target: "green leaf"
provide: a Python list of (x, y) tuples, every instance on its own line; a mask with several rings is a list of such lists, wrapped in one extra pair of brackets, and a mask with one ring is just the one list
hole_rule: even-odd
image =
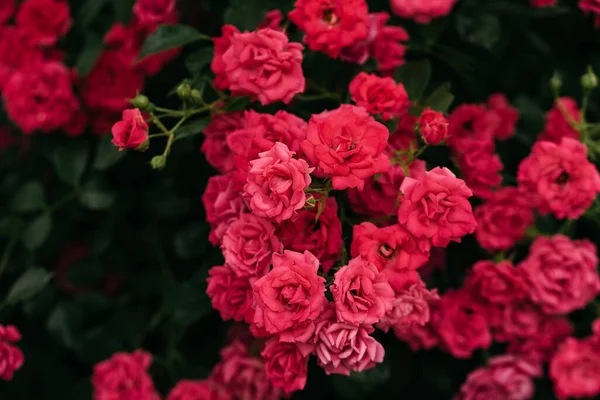
[(197, 321), (210, 313), (212, 310), (210, 299), (205, 292), (206, 287), (195, 282), (190, 283), (178, 284), (166, 290), (164, 302), (164, 311), (166, 315), (170, 315), (178, 325), (187, 326)]
[(284, 13), (291, 8), (293, 2), (290, 0), (254, 0), (250, 1), (246, 0), (230, 0), (229, 4), (230, 4), (229, 8), (225, 11), (224, 18), (225, 23), (234, 25), (241, 30), (247, 30), (251, 31), (255, 29), (259, 23), (263, 21), (267, 12), (274, 9), (282, 10)]
[(43, 185), (36, 181), (30, 181), (21, 187), (12, 198), (10, 204), (11, 210), (19, 212), (28, 212), (42, 210), (45, 206)]
[(206, 251), (206, 247), (208, 240), (209, 227), (204, 223), (196, 222), (184, 228), (176, 233), (173, 242), (176, 254), (180, 257), (186, 259), (193, 258), (201, 255)]
[(102, 36), (94, 32), (86, 32), (84, 36), (84, 44), (83, 49), (79, 55), (76, 62), (76, 68), (78, 72), (78, 75), (83, 77), (89, 74), (99, 57), (103, 49), (103, 40)]
[(205, 117), (185, 124), (178, 128), (175, 134), (175, 140), (179, 140), (200, 134), (206, 127), (210, 121), (210, 117)]
[(453, 93), (450, 93), (450, 87), (451, 87), (449, 83), (444, 83), (428, 96), (424, 101), (424, 105), (429, 107), (437, 111), (442, 112), (446, 114), (448, 110), (454, 99)]
[(64, 302), (58, 305), (50, 315), (47, 324), (48, 331), (65, 347), (69, 349), (75, 349), (81, 335), (81, 327), (83, 315), (79, 304), (75, 302), (69, 303)]
[(58, 148), (58, 150), (53, 153), (52, 158), (58, 176), (65, 182), (73, 186), (77, 186), (85, 170), (88, 160), (88, 151), (86, 143), (82, 141), (73, 141)]
[(89, 259), (85, 259), (74, 263), (69, 269), (67, 275), (68, 282), (78, 287), (94, 286), (101, 282), (105, 275), (102, 265), (97, 260)]
[(429, 60), (420, 60), (407, 63), (398, 69), (394, 76), (397, 81), (403, 83), (410, 99), (414, 101), (421, 99), (421, 98), (428, 86), (431, 78), (431, 64)]
[(207, 47), (200, 49), (196, 50), (189, 55), (185, 60), (185, 65), (188, 70), (190, 75), (194, 77), (202, 73), (205, 68), (211, 63), (214, 53), (213, 47)]
[(134, 1), (130, 0), (112, 0), (112, 4), (115, 16), (118, 21), (124, 24), (126, 24), (130, 22), (133, 13), (133, 9)]
[(235, 97), (227, 106), (227, 111), (230, 112), (239, 111), (244, 110), (248, 108), (251, 102), (250, 98), (246, 97)]
[(93, 165), (93, 169), (101, 171), (105, 170), (112, 166), (116, 164), (124, 157), (126, 153), (122, 151), (119, 151), (117, 147), (112, 143), (110, 137), (105, 137), (98, 141), (98, 144)]
[(76, 24), (80, 27), (81, 31), (86, 29), (98, 15), (102, 9), (108, 2), (108, 0), (86, 0), (79, 10), (75, 19)]
[(25, 271), (17, 280), (10, 289), (6, 298), (6, 302), (9, 304), (15, 304), (30, 299), (43, 289), (48, 283), (53, 276), (43, 268), (34, 267)]
[(141, 59), (149, 55), (161, 52), (167, 50), (183, 46), (190, 43), (207, 38), (207, 37), (188, 25), (164, 25), (158, 27), (151, 35), (147, 37), (143, 44), (139, 57)]
[(103, 182), (98, 179), (92, 179), (84, 185), (79, 195), (79, 200), (82, 205), (91, 210), (102, 210), (111, 206), (115, 200), (115, 193), (107, 187)]
[(7, 217), (0, 219), (0, 236), (11, 237), (15, 235), (20, 230), (23, 225), (23, 220), (15, 216), (7, 216)]
[(32, 251), (40, 247), (46, 240), (51, 232), (52, 224), (52, 220), (49, 214), (44, 213), (39, 216), (28, 224), (22, 235), (22, 242), (26, 249)]
[(456, 20), (456, 28), (460, 36), (466, 41), (491, 51), (501, 39), (501, 26), (499, 18), (492, 14), (480, 13), (479, 10), (473, 12), (473, 15), (466, 15), (458, 14)]

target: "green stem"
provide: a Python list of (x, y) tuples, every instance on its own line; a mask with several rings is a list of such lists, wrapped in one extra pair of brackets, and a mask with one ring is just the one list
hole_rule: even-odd
[(168, 134), (164, 133), (156, 133), (158, 134), (154, 134), (148, 135), (148, 138), (162, 137), (169, 136)]
[(156, 115), (154, 113), (150, 113), (151, 119), (156, 125), (163, 133), (168, 135), (170, 134), (169, 131)]
[(50, 214), (54, 212), (58, 209), (67, 204), (71, 201), (75, 199), (79, 193), (75, 190), (60, 198), (57, 202), (56, 202), (48, 207), (45, 211), (46, 214)]

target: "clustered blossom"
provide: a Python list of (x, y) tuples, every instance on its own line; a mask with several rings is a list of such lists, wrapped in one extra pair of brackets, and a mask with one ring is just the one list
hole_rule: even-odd
[(21, 340), (21, 334), (15, 326), (11, 325), (0, 325), (0, 378), (3, 380), (8, 381), (12, 379), (15, 372), (21, 368), (24, 362), (24, 357), (22, 351), (13, 343), (15, 343)]

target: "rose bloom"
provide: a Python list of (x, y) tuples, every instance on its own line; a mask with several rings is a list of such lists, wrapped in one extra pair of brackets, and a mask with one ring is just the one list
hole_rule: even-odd
[(403, 18), (411, 19), (421, 24), (428, 24), (431, 20), (448, 15), (457, 0), (390, 0), (392, 11), (397, 15)]
[(464, 285), (470, 292), (487, 302), (495, 304), (510, 304), (524, 299), (529, 288), (524, 275), (522, 269), (514, 267), (510, 261), (502, 261), (498, 263), (488, 260), (482, 260), (475, 263), (469, 272)]
[(14, 73), (4, 87), (3, 94), (4, 104), (8, 115), (26, 135), (38, 130), (47, 133), (67, 126), (73, 113), (79, 110), (79, 104), (72, 90), (70, 71), (62, 64), (50, 61), (26, 67)]
[(584, 307), (600, 292), (600, 280), (597, 269), (598, 259), (595, 245), (587, 240), (572, 240), (562, 234), (549, 237), (541, 236), (535, 239), (529, 251), (528, 257), (519, 264), (519, 268), (523, 269), (530, 284), (530, 298), (548, 314), (565, 314)]
[(361, 65), (365, 64), (371, 55), (371, 48), (374, 42), (377, 38), (381, 30), (389, 18), (389, 14), (385, 12), (381, 12), (379, 13), (370, 13), (368, 17), (367, 34), (366, 38), (348, 47), (343, 48), (340, 55), (341, 60)]
[(451, 290), (444, 293), (439, 302), (439, 311), (434, 313), (432, 317), (432, 323), (435, 330), (439, 336), (444, 348), (456, 358), (464, 359), (470, 358), (475, 350), (488, 348), (491, 344), (492, 340), (488, 324), (482, 309), (475, 302), (470, 292), (463, 290)]
[(132, 353), (116, 353), (110, 358), (95, 365), (92, 380), (92, 384), (94, 388), (93, 400), (109, 400), (113, 399), (126, 400), (159, 400), (159, 396), (154, 387), (153, 382), (147, 371), (152, 361), (152, 356), (148, 353), (142, 350), (138, 350)]
[(380, 115), (384, 121), (401, 116), (406, 113), (411, 104), (403, 84), (394, 82), (394, 79), (387, 77), (378, 77), (377, 75), (361, 72), (349, 83), (349, 91), (356, 105), (363, 108), (372, 115)]
[(290, 103), (295, 94), (305, 92), (305, 80), (302, 69), (302, 45), (298, 43), (289, 43), (288, 37), (282, 32), (267, 28), (252, 32), (240, 33), (233, 33), (230, 46), (222, 55), (228, 87), (234, 95), (257, 97), (263, 106), (278, 101), (282, 101), (286, 104)]
[(587, 13), (590, 12), (594, 14), (594, 25), (597, 30), (600, 26), (600, 2), (597, 0), (580, 0), (578, 4), (580, 9)]
[(230, 400), (231, 398), (228, 393), (224, 388), (220, 387), (210, 380), (197, 381), (193, 380), (180, 380), (176, 385), (169, 393), (166, 400)]
[(206, 292), (211, 299), (213, 308), (219, 312), (223, 320), (245, 321), (250, 324), (254, 318), (254, 311), (252, 307), (254, 301), (252, 287), (253, 278), (243, 277), (237, 277), (232, 269), (226, 266), (214, 266), (209, 270), (208, 285)]
[(276, 336), (266, 342), (265, 346), (261, 352), (261, 355), (265, 361), (265, 370), (268, 378), (274, 387), (283, 389), (287, 393), (291, 393), (295, 391), (304, 389), (306, 383), (308, 366), (307, 365), (309, 356), (314, 349), (314, 345), (302, 343), (297, 344), (293, 343), (280, 342)]
[(467, 152), (470, 145), (474, 142), (482, 141), (483, 142), (492, 142), (497, 123), (495, 116), (492, 120), (485, 107), (478, 104), (470, 104), (464, 103), (455, 108), (449, 116), (449, 134), (448, 145), (454, 150)]
[(378, 13), (380, 20), (382, 25), (376, 38), (371, 45), (371, 53), (377, 64), (378, 69), (382, 75), (387, 76), (393, 75), (396, 69), (400, 66), (406, 63), (405, 57), (407, 50), (407, 46), (403, 43), (408, 42), (409, 36), (406, 30), (399, 26), (385, 25), (390, 17), (388, 13)]
[(314, 339), (318, 364), (324, 369), (326, 374), (339, 374), (349, 376), (351, 371), (360, 372), (373, 368), (378, 363), (383, 362), (385, 351), (382, 345), (369, 335), (374, 331), (373, 326), (348, 324), (336, 321), (336, 313), (330, 304), (316, 322), (316, 329)]
[(498, 120), (498, 125), (494, 132), (494, 137), (499, 140), (505, 140), (513, 136), (516, 132), (516, 127), (519, 117), (519, 111), (515, 108), (511, 106), (504, 94), (498, 93), (491, 95), (488, 99), (488, 114), (492, 113), (496, 115)]
[(395, 337), (404, 342), (411, 348), (414, 353), (422, 349), (429, 350), (427, 349), (432, 349), (439, 345), (440, 340), (438, 335), (431, 323), (428, 323), (422, 326), (417, 324), (413, 324), (398, 330), (394, 330)]
[(15, 371), (19, 370), (22, 366), (24, 362), (24, 356), (20, 349), (13, 344), (21, 340), (21, 334), (15, 326), (11, 325), (0, 325), (0, 378), (6, 381), (11, 380)]
[(24, 45), (24, 35), (22, 31), (12, 26), (0, 26), (0, 91), (5, 85), (15, 72), (27, 66), (38, 64), (42, 61), (42, 52), (37, 48), (32, 46)]
[(260, 277), (268, 272), (271, 261), (271, 256), (276, 252), (282, 251), (282, 245), (275, 235), (275, 228), (268, 220), (256, 216), (252, 214), (241, 214), (238, 219), (232, 222), (226, 230), (222, 240), (221, 248), (225, 261), (236, 274), (241, 277), (254, 276)]
[(211, 117), (211, 121), (203, 131), (205, 138), (200, 149), (204, 154), (207, 161), (217, 170), (222, 173), (226, 173), (235, 169), (235, 162), (234, 155), (228, 145), (227, 138), (231, 133), (239, 129), (243, 128), (243, 112), (232, 112), (228, 113), (216, 114)]
[(502, 182), (502, 176), (503, 164), (499, 156), (495, 153), (493, 141), (478, 141), (462, 148), (457, 157), (457, 162), (464, 176), (464, 179), (467, 185), (473, 192), (475, 196), (485, 199), (492, 197), (495, 190)]
[(317, 207), (300, 211), (295, 221), (288, 220), (277, 226), (277, 236), (281, 241), (285, 249), (296, 251), (301, 251), (308, 250), (318, 258), (324, 272), (328, 272), (333, 265), (338, 260), (342, 244), (342, 227), (341, 222), (338, 216), (338, 205), (334, 197), (328, 197), (325, 202), (325, 205), (317, 220)]
[[(353, 211), (359, 214), (375, 217), (394, 216), (397, 212), (400, 201), (400, 187), (405, 177), (404, 170), (401, 165), (391, 165), (388, 171), (373, 176), (366, 180), (362, 191), (355, 188), (346, 191), (350, 205)], [(409, 167), (410, 176), (418, 180), (426, 174), (426, 165), (424, 161), (419, 159), (413, 161)]]
[(514, 339), (509, 343), (508, 352), (540, 364), (549, 362), (559, 345), (568, 337), (574, 333), (574, 328), (568, 318), (564, 317), (559, 318), (548, 318), (541, 324), (537, 333), (532, 336)]
[(112, 143), (119, 148), (121, 152), (124, 148), (140, 149), (148, 146), (148, 126), (142, 114), (138, 108), (132, 109), (124, 110), (122, 116), (122, 120), (114, 124), (112, 131), (113, 136)]
[(281, 30), (281, 25), (283, 21), (284, 17), (281, 11), (277, 9), (275, 9), (268, 12), (265, 16), (264, 20), (258, 25), (258, 29), (270, 28), (276, 30)]
[(426, 263), (429, 257), (429, 249), (430, 245), (427, 240), (418, 240), (414, 237), (405, 229), (401, 226), (397, 224), (391, 226), (380, 228), (368, 221), (353, 227), (353, 239), (351, 247), (351, 257), (362, 257), (362, 259), (376, 266), (379, 271), (389, 268), (396, 270), (401, 270), (406, 269), (413, 270), (417, 269)]
[(288, 15), (289, 19), (298, 26), (299, 30), (305, 33), (304, 42), (313, 51), (322, 51), (332, 58), (338, 58), (343, 48), (352, 46), (367, 38), (368, 30), (368, 7), (365, 0), (348, 0), (342, 1), (320, 0), (296, 0), (294, 8)]
[(600, 353), (595, 342), (589, 339), (578, 339), (570, 337), (565, 340), (560, 346), (552, 358), (549, 365), (549, 374), (554, 383), (554, 392), (559, 399), (565, 399), (573, 397), (581, 398), (584, 397), (589, 398), (597, 396), (600, 392)]
[[(555, 142), (555, 143), (559, 144), (562, 138), (566, 137), (579, 140), (580, 135), (579, 131), (572, 126), (569, 120), (573, 123), (579, 123), (581, 120), (581, 116), (579, 108), (575, 99), (568, 97), (561, 97), (555, 101), (553, 108), (546, 114), (546, 121), (544, 129), (540, 135), (539, 140)], [(569, 117), (568, 121), (563, 114), (564, 111)]]
[(530, 0), (530, 4), (534, 7), (540, 8), (543, 7), (551, 7), (556, 5), (558, 0)]
[(308, 320), (313, 320), (320, 314), (325, 302), (325, 279), (317, 275), (319, 261), (314, 255), (307, 251), (301, 253), (287, 250), (280, 254), (273, 254), (273, 269), (253, 284), (256, 304), (256, 311), (254, 321), (259, 328), (263, 327), (270, 333), (277, 333)]
[(72, 22), (68, 3), (60, 0), (26, 0), (20, 6), (15, 19), (17, 28), (22, 31), (30, 44), (37, 46), (53, 46), (58, 40), (58, 38), (63, 36), (67, 33), (71, 26)]
[(278, 400), (282, 398), (283, 394), (281, 390), (273, 386), (266, 373), (265, 364), (262, 358), (250, 354), (246, 345), (236, 339), (233, 343), (221, 350), (221, 362), (214, 368), (209, 380), (225, 389), (232, 399), (257, 400)]
[(234, 26), (229, 24), (222, 26), (221, 31), (222, 36), (213, 38), (214, 50), (214, 54), (211, 63), (211, 69), (215, 75), (214, 85), (218, 89), (224, 90), (229, 87), (228, 77), (226, 73), (226, 64), (223, 59), (224, 53), (228, 50), (231, 45), (231, 40), (234, 34), (240, 33), (238, 29)]
[(7, 21), (13, 16), (16, 10), (16, 0), (4, 0), (0, 5), (0, 25), (4, 24)]
[(494, 192), (490, 198), (484, 203), (475, 209), (475, 219), (477, 223), (477, 227), (475, 231), (475, 236), (481, 247), (491, 252), (500, 251), (505, 251), (511, 248), (524, 237), (529, 226), (533, 225), (534, 221), (534, 214), (530, 201), (515, 187), (505, 187)]
[(489, 304), (484, 308), (487, 320), (493, 332), (493, 337), (496, 342), (512, 342), (516, 340), (531, 338), (538, 334), (542, 325), (547, 318), (540, 309), (539, 307), (527, 299), (521, 300), (515, 299), (512, 303), (506, 304)]
[(133, 7), (133, 11), (139, 22), (144, 25), (159, 25), (171, 20), (175, 11), (175, 0), (137, 0)]
[(350, 260), (350, 262), (335, 273), (334, 282), (330, 288), (335, 304), (338, 321), (356, 325), (377, 323), (391, 308), (394, 297), (394, 292), (384, 275), (379, 274), (376, 266), (359, 256)]
[(502, 355), (491, 358), (485, 367), (481, 367), (477, 369), (469, 374), (465, 383), (461, 386), (459, 394), (454, 397), (455, 400), (527, 400), (533, 398), (535, 387), (533, 378), (541, 377), (543, 372), (541, 367), (526, 360), (518, 358), (512, 355)]
[[(394, 151), (411, 150), (409, 151), (415, 150), (418, 146), (417, 136), (415, 131), (415, 127), (418, 122), (417, 118), (408, 114), (407, 114), (399, 119), (397, 128), (389, 137), (388, 147), (387, 151), (392, 155)], [(412, 164), (408, 167), (412, 167)]]
[(284, 220), (295, 218), (306, 202), (305, 190), (309, 187), (311, 180), (310, 174), (312, 170), (305, 160), (293, 158), (294, 153), (283, 143), (277, 142), (270, 150), (259, 154), (259, 158), (251, 161), (244, 196), (249, 199), (251, 209), (255, 215), (271, 219), (279, 224)]
[(433, 245), (437, 247), (446, 247), (451, 241), (460, 242), (462, 237), (469, 233), (473, 233), (476, 227), (476, 223), (473, 215), (472, 208), (468, 200), (472, 193), (463, 181), (459, 179), (447, 168), (436, 167), (428, 172), (422, 179), (418, 180), (409, 177), (405, 178), (400, 189), (404, 193), (398, 212), (398, 221), (417, 238), (426, 238), (431, 240)]
[(449, 123), (445, 116), (441, 112), (435, 111), (428, 107), (421, 113), (418, 123), (419, 125), (419, 131), (425, 142), (431, 145), (437, 145), (443, 142), (448, 137), (448, 129)]
[(214, 246), (220, 244), (225, 233), (230, 224), (238, 219), (241, 214), (249, 211), (241, 196), (241, 191), (243, 188), (233, 177), (231, 173), (226, 175), (217, 175), (209, 178), (205, 191), (202, 198), (207, 220), (211, 225), (211, 230), (209, 239)]
[(307, 159), (317, 168), (317, 172), (331, 175), (332, 184), (334, 189), (341, 190), (348, 188), (357, 188), (362, 191), (366, 179), (378, 173), (387, 171), (390, 167), (389, 157), (383, 153), (386, 148), (389, 135), (387, 128), (372, 118), (364, 109), (349, 105), (343, 105), (337, 109), (312, 116), (308, 124), (307, 139), (303, 141), (301, 145)]

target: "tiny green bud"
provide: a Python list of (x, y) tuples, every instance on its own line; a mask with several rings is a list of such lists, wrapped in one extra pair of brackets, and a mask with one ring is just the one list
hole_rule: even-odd
[(561, 89), (562, 85), (562, 79), (561, 79), (559, 74), (557, 73), (555, 73), (550, 80), (549, 83), (550, 88), (554, 91), (557, 92)]
[(191, 97), (192, 101), (196, 104), (202, 104), (203, 99), (202, 98), (202, 94), (199, 90), (195, 89), (194, 88), (191, 92)]
[(150, 101), (149, 101), (148, 97), (138, 93), (135, 98), (131, 100), (131, 103), (134, 107), (138, 108), (142, 111), (146, 111), (150, 105)]
[(176, 89), (177, 94), (182, 101), (187, 101), (191, 98), (192, 89), (191, 87), (186, 81), (178, 86), (177, 91)]
[(598, 87), (598, 79), (591, 68), (589, 68), (587, 73), (582, 76), (581, 79), (581, 85), (584, 89), (589, 91), (593, 90)]
[(165, 167), (166, 165), (167, 157), (164, 155), (158, 155), (160, 156), (156, 156), (151, 159), (151, 165), (153, 169), (161, 169)]

